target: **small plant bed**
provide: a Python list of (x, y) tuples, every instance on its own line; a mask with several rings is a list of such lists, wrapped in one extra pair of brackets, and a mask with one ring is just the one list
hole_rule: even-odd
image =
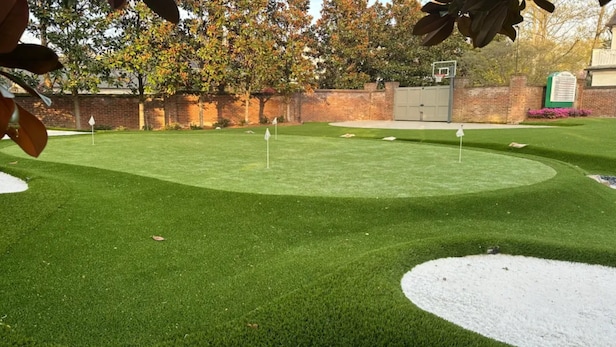
[(528, 118), (535, 119), (559, 119), (573, 117), (586, 117), (592, 114), (591, 110), (586, 109), (564, 108), (541, 108), (543, 109), (528, 110), (527, 114)]
[(595, 180), (600, 183), (605, 185), (613, 189), (616, 189), (616, 176), (595, 175), (590, 175), (587, 177), (589, 177)]

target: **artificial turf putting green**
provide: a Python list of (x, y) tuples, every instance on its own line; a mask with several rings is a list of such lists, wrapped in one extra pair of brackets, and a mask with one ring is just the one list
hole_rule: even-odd
[[(240, 193), (198, 187), (147, 177), (147, 169), (139, 175), (74, 164), (64, 164), (6, 154), (18, 152), (10, 141), (0, 141), (0, 164), (2, 170), (29, 180), (30, 190), (0, 197), (0, 346), (292, 346), (501, 346), (497, 342), (465, 330), (417, 308), (403, 294), (399, 281), (413, 266), (436, 258), (484, 253), (489, 246), (498, 245), (504, 253), (616, 266), (616, 192), (585, 177), (587, 173), (614, 174), (616, 119), (573, 120), (581, 126), (546, 129), (526, 129), (495, 131), (468, 131), (464, 142), (478, 151), (502, 153), (541, 162), (557, 171), (557, 175), (538, 184), (466, 194), (404, 198), (344, 198)], [(456, 155), (457, 143), (454, 132), (356, 129), (357, 140), (382, 144), (380, 138), (392, 135), (407, 141), (449, 144)], [(278, 130), (300, 136), (337, 139), (348, 130), (320, 124), (307, 124)], [(174, 138), (167, 146), (190, 147), (192, 136), (243, 134), (245, 128), (219, 131), (172, 132), (160, 134)], [(125, 145), (143, 148), (145, 142), (156, 150), (159, 141), (148, 141), (150, 133), (109, 135), (132, 137)], [(162, 163), (144, 151), (134, 157), (154, 173)], [(506, 145), (512, 141), (531, 144), (526, 148), (514, 151)], [(255, 134), (255, 145), (263, 148), (262, 134)], [(152, 234), (166, 236), (166, 242), (152, 241)], [(69, 138), (50, 139), (49, 148)], [(83, 147), (91, 148), (90, 138), (83, 136)], [(104, 138), (97, 135), (95, 147)]]
[[(279, 136), (270, 138), (270, 169), (266, 164), (266, 142), (261, 134), (201, 132), (156, 132), (143, 134), (133, 133), (111, 133), (97, 136), (93, 146), (89, 136), (76, 136), (53, 140), (40, 158), (45, 161), (94, 167), (140, 175), (200, 187), (230, 191), (276, 195), (383, 198), (404, 198), (475, 193), (535, 184), (553, 177), (557, 172), (547, 165), (533, 160), (483, 151), (463, 149), (461, 162), (459, 148), (397, 141), (393, 142), (371, 139), (353, 139), (295, 136)], [(5, 149), (6, 153), (18, 156), (23, 155), (17, 147)]]

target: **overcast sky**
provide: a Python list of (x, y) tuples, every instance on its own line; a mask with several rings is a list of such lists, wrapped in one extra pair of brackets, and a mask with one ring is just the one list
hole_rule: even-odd
[[(320, 13), (322, 5), (322, 0), (310, 0), (310, 8), (309, 13), (315, 20), (320, 17)], [(371, 5), (377, 1), (375, 0), (368, 0), (368, 4)], [(380, 2), (384, 3), (388, 3), (390, 1), (388, 0), (380, 0)]]

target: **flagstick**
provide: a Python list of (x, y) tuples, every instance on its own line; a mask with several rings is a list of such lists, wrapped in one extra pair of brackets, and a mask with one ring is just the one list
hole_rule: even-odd
[(267, 145), (265, 146), (267, 147), (266, 154), (266, 168), (268, 169), (270, 168), (269, 161), (269, 140), (270, 139), (266, 140)]
[(459, 163), (461, 163), (462, 155), (462, 140), (463, 136), (460, 136), (460, 141), (459, 156)]
[(95, 121), (93, 116), (91, 116), (88, 122), (89, 125), (91, 125), (92, 142), (92, 145), (94, 145), (94, 129)]

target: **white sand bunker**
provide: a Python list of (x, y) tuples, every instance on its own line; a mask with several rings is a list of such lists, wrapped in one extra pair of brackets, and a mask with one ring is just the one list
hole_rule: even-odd
[(616, 268), (602, 266), (498, 254), (439, 259), (418, 265), (403, 276), (401, 283), (405, 295), (417, 306), (464, 328), (503, 342), (518, 346), (616, 346)]
[(2, 172), (0, 172), (0, 194), (5, 193), (10, 193), (21, 192), (27, 190), (28, 186), (26, 182), (20, 179)]

